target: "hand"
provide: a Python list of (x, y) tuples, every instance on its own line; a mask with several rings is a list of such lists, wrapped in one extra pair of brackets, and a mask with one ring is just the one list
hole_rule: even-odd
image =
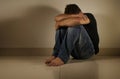
[(80, 17), (80, 18), (84, 16), (84, 15), (81, 11), (78, 15), (77, 13), (78, 17)]
[(90, 22), (89, 18), (85, 15), (83, 15), (80, 19), (80, 24), (89, 24)]

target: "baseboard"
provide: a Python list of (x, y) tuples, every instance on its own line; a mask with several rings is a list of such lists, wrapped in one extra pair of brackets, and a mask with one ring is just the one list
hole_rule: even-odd
[(52, 51), (52, 48), (0, 48), (0, 56), (46, 56), (51, 55)]
[[(48, 56), (52, 54), (52, 48), (0, 48), (0, 56)], [(99, 53), (97, 54), (101, 56), (103, 55), (106, 56), (120, 56), (120, 48), (101, 48)]]

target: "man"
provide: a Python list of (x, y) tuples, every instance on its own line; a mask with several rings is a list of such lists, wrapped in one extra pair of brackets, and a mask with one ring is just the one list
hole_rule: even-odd
[(59, 66), (65, 64), (69, 59), (70, 55), (76, 59), (87, 59), (94, 55), (95, 54), (97, 54), (99, 50), (98, 46), (99, 42), (99, 39), (97, 29), (96, 21), (93, 15), (89, 13), (82, 13), (81, 9), (75, 4), (70, 4), (66, 6), (64, 14), (61, 14), (55, 17), (56, 24), (55, 25), (56, 30), (55, 45), (54, 47), (52, 56), (48, 59), (47, 59), (45, 63), (49, 66)]

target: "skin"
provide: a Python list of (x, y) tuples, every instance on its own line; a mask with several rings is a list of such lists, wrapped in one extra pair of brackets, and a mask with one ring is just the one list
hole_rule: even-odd
[(85, 24), (89, 24), (90, 22), (90, 21), (86, 15), (85, 15), (81, 12), (78, 14), (76, 14), (72, 15), (74, 14), (71, 15), (61, 14), (55, 17), (56, 25), (55, 23), (55, 28), (58, 29), (60, 27), (66, 27), (64, 26), (71, 27), (75, 27), (73, 26), (78, 25), (83, 24), (81, 25)]
[[(80, 25), (89, 24), (90, 22), (89, 18), (81, 12), (78, 14), (68, 14), (70, 15), (66, 14), (60, 14), (55, 17), (56, 25), (55, 23), (55, 28), (56, 30), (61, 27), (67, 27), (65, 26), (70, 27), (74, 27), (76, 25)], [(64, 62), (58, 57), (52, 56), (48, 58), (45, 63), (49, 66), (59, 66), (64, 64)]]

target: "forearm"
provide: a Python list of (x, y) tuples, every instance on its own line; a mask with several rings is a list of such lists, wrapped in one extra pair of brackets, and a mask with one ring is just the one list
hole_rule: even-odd
[(58, 23), (59, 26), (71, 26), (80, 25), (89, 24), (90, 22), (90, 21), (87, 16), (82, 17), (84, 18), (75, 17), (69, 18), (62, 20), (59, 22)]
[(67, 26), (73, 26), (81, 24), (79, 22), (79, 18), (68, 18), (70, 19), (65, 19), (59, 22), (58, 21), (58, 26), (62, 26), (60, 27)]
[(55, 27), (56, 30), (61, 27), (71, 27), (77, 25), (79, 25), (79, 21), (75, 19), (73, 20), (72, 20), (68, 19), (70, 20), (59, 21), (61, 22), (56, 22)]
[(59, 14), (61, 15), (57, 15), (55, 18), (56, 23), (57, 22), (71, 17), (79, 17), (79, 15), (77, 14)]

